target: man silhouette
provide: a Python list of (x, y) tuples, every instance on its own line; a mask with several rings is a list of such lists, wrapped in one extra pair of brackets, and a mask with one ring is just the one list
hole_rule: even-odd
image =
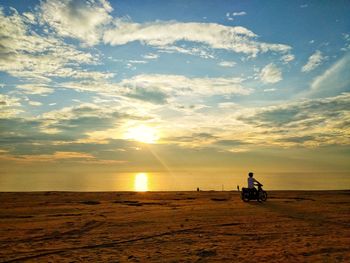
[(258, 190), (253, 186), (261, 184), (254, 178), (253, 179), (253, 174), (254, 173), (250, 172), (248, 174), (248, 188), (250, 189), (251, 193), (253, 193), (257, 196), (258, 202), (259, 200)]

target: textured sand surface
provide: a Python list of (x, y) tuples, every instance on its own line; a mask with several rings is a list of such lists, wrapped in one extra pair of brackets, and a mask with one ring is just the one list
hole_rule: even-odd
[(144, 193), (72, 193), (68, 192), (26, 193), (0, 193), (0, 262), (167, 262), (350, 262), (350, 191), (305, 192), (301, 191), (269, 192), (269, 200), (265, 203), (250, 202), (246, 204), (240, 200), (238, 192), (166, 192)]

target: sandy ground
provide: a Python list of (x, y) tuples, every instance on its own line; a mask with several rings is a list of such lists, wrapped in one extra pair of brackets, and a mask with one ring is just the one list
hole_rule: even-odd
[(269, 200), (265, 203), (250, 202), (246, 204), (240, 200), (238, 192), (184, 192), (122, 193), (113, 192), (101, 193), (46, 192), (40, 193), (0, 193), (0, 262), (193, 262), (350, 262), (350, 191), (305, 192), (301, 191), (279, 192), (269, 192)]

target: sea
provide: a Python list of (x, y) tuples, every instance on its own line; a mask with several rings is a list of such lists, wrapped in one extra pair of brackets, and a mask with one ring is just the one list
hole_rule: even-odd
[[(234, 191), (239, 188), (246, 187), (247, 181), (247, 174), (231, 172), (178, 172), (174, 173), (170, 172), (155, 172), (140, 171), (133, 173), (122, 173), (118, 172), (96, 173), (47, 173), (9, 174), (4, 173), (0, 174), (0, 192), (46, 191), (194, 191), (198, 190), (209, 191)], [(350, 172), (324, 173), (307, 173), (303, 172), (297, 173), (281, 172), (279, 173), (255, 173), (255, 178), (263, 184), (263, 188), (267, 190), (337, 190), (350, 189)], [(139, 180), (141, 174), (142, 181)]]

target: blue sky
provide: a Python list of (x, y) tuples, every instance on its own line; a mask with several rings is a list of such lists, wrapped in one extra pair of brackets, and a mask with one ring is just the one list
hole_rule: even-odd
[[(164, 169), (164, 162), (178, 166), (178, 156), (185, 156), (189, 166), (200, 167), (202, 158), (208, 159), (207, 165), (213, 168), (219, 165), (228, 169), (247, 169), (240, 164), (244, 159), (246, 164), (259, 163), (256, 168), (268, 170), (272, 162), (261, 163), (256, 161), (264, 151), (267, 161), (278, 154), (282, 159), (280, 169), (288, 171), (295, 163), (290, 161), (290, 154), (311, 157), (300, 159), (300, 170), (314, 169), (314, 164), (331, 156), (337, 161), (325, 163), (323, 169), (349, 171), (349, 167), (343, 159), (349, 156), (350, 46), (350, 5), (347, 1), (107, 1), (0, 1), (0, 95), (2, 138), (0, 153), (2, 162), (31, 163), (59, 163), (63, 166), (68, 163), (109, 164), (121, 169)], [(150, 152), (150, 147), (162, 160)]]

